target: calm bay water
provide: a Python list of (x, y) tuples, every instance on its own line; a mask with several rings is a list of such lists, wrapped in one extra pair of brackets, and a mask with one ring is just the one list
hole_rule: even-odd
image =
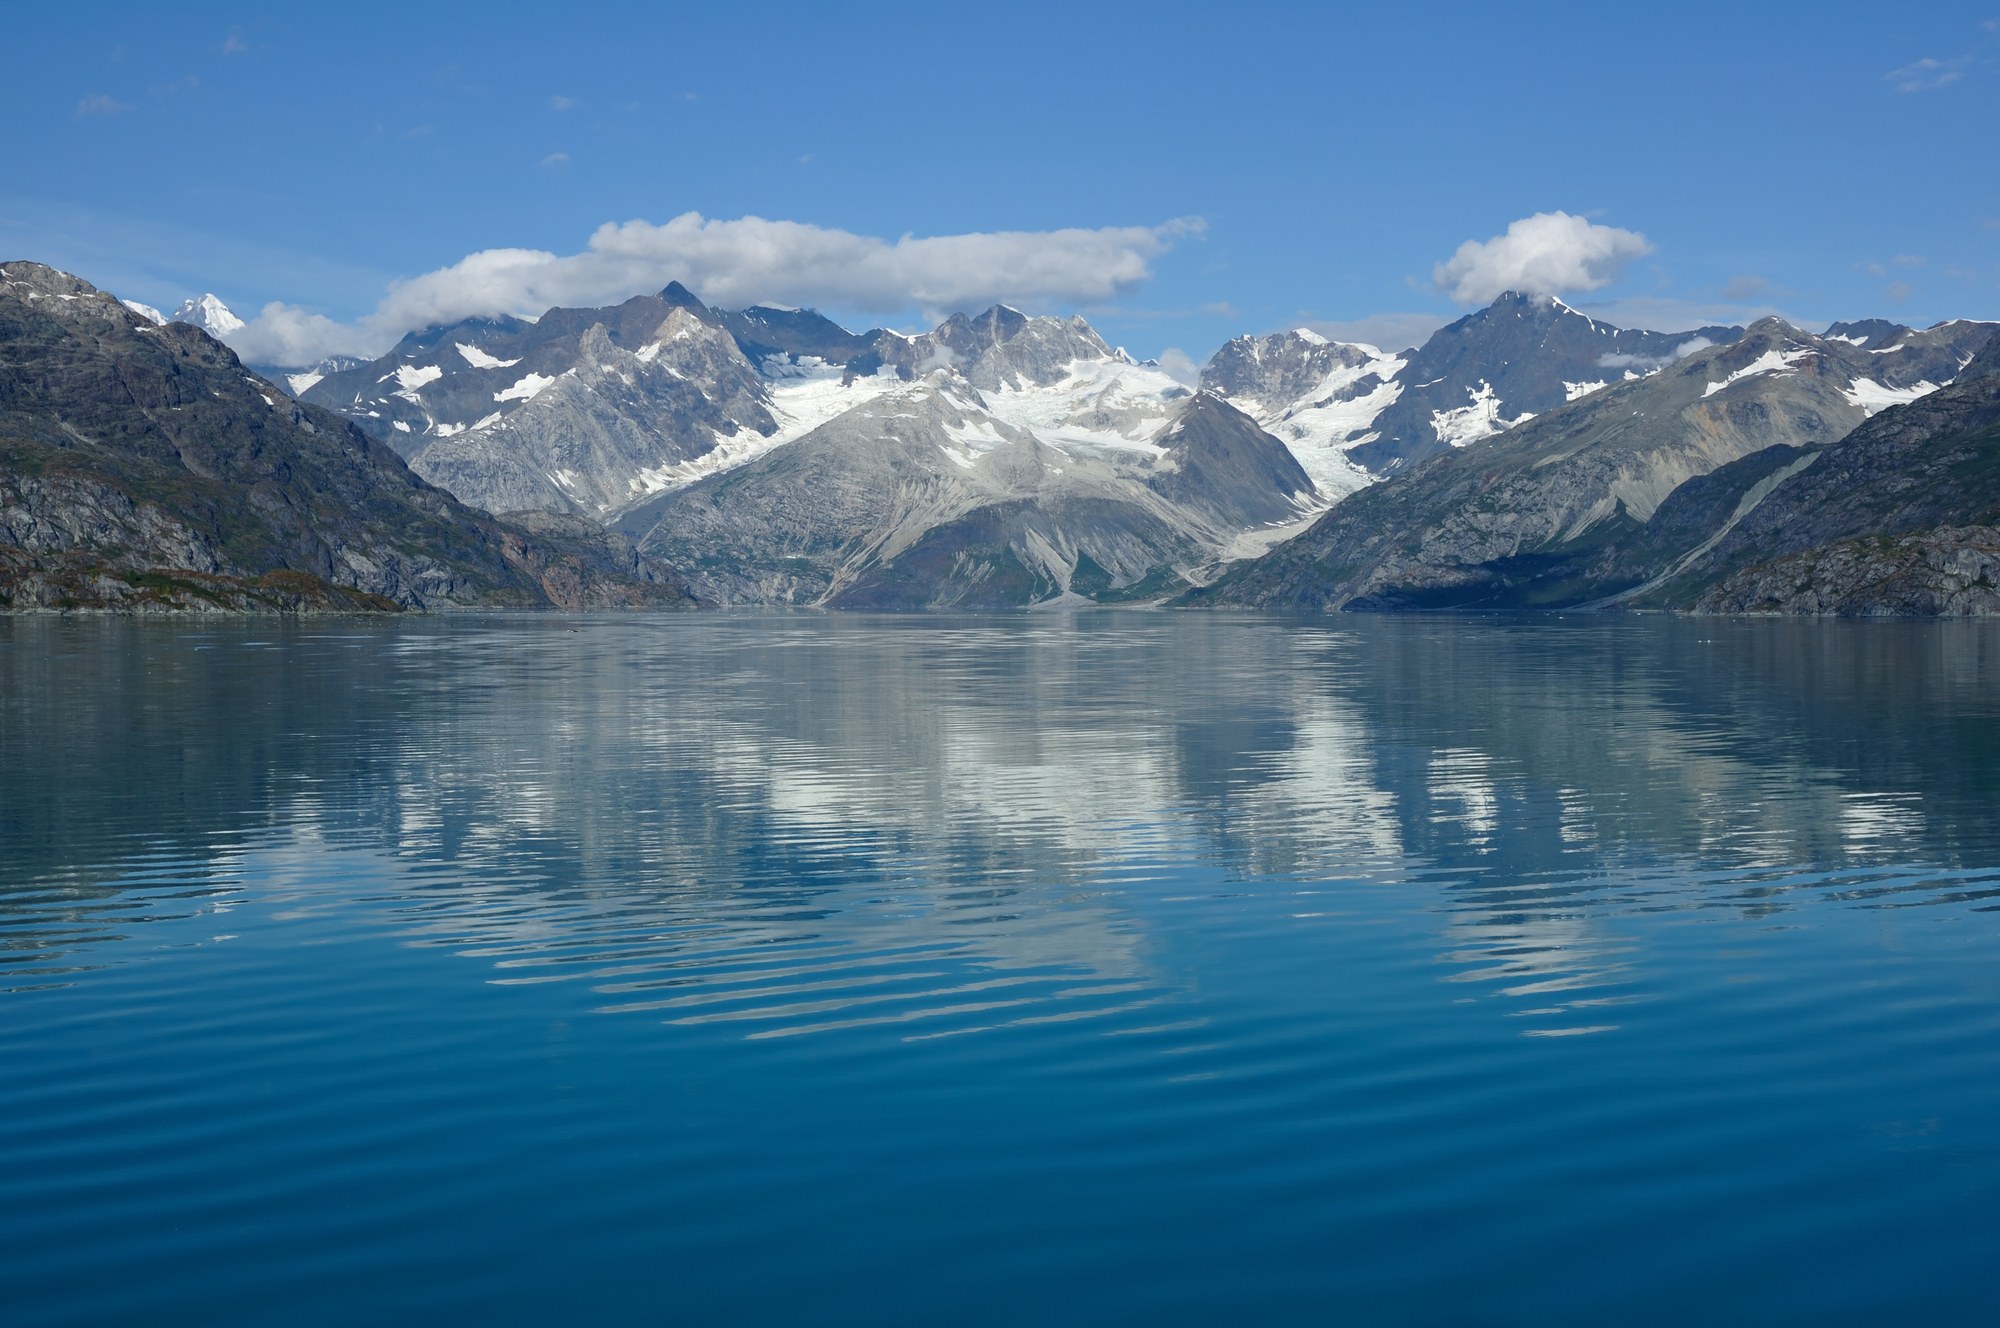
[(1133, 613), (961, 620), (752, 615), (184, 624), (0, 619), (0, 1317), (10, 1324), (689, 1323), (1995, 1323), (2000, 1309), (2000, 630), (1974, 625), (1351, 619), (1306, 623)]

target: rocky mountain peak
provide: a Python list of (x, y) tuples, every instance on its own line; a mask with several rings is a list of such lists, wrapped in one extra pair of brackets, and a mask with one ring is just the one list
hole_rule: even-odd
[(152, 321), (115, 298), (73, 275), (42, 264), (26, 261), (0, 262), (0, 291), (29, 305), (69, 326), (75, 326), (85, 322), (126, 326), (138, 321), (151, 327)]
[(1254, 420), (1212, 392), (1196, 392), (1154, 440), (1166, 450), (1148, 486), (1173, 502), (1203, 513), (1222, 527), (1256, 527), (1296, 519), (1317, 494), (1312, 480), (1283, 442), (1259, 428)]
[(1230, 399), (1255, 415), (1316, 395), (1336, 370), (1357, 367), (1379, 357), (1373, 347), (1333, 341), (1303, 328), (1261, 336), (1238, 336), (1218, 349), (1201, 371), (1200, 384), (1202, 389)]
[(936, 329), (934, 335), (943, 343), (962, 353), (975, 354), (980, 350), (1005, 343), (1019, 334), (1030, 322), (1029, 317), (1008, 306), (996, 304), (978, 315), (954, 314)]
[(1781, 339), (1817, 339), (1803, 329), (1776, 315), (1770, 315), (1753, 322), (1745, 331), (1744, 338)]
[(1871, 349), (1892, 344), (1910, 329), (1887, 320), (1877, 318), (1833, 323), (1822, 334), (1826, 339), (1845, 341), (1866, 349)]
[(703, 315), (709, 314), (708, 307), (684, 285), (677, 280), (669, 283), (659, 294), (658, 298), (673, 307), (692, 310)]
[(17, 260), (0, 263), (0, 277), (10, 286), (23, 288), (15, 293), (30, 298), (37, 295), (61, 298), (96, 297), (102, 294), (97, 288), (73, 275), (37, 262)]
[(941, 368), (953, 369), (983, 391), (1027, 385), (1049, 386), (1064, 381), (1077, 361), (1130, 360), (1113, 351), (1082, 318), (1031, 317), (1004, 305), (995, 305), (976, 317), (956, 313), (929, 334), (883, 346), (883, 358), (914, 374)]

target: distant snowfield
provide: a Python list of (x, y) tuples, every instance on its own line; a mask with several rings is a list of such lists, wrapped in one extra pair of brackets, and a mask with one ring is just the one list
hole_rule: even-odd
[(851, 383), (845, 383), (846, 369), (811, 356), (788, 360), (773, 356), (762, 367), (770, 395), (770, 409), (780, 428), (764, 443), (770, 448), (796, 439), (854, 407), (869, 402), (902, 385), (894, 369), (886, 366), (874, 375), (856, 376)]
[(1870, 379), (1856, 379), (1842, 394), (1852, 404), (1862, 409), (1869, 417), (1892, 406), (1907, 404), (1937, 390), (1941, 385), (1926, 380), (1907, 388), (1892, 388)]
[(1489, 382), (1482, 379), (1477, 389), (1469, 389), (1470, 402), (1467, 406), (1433, 412), (1432, 425), (1439, 440), (1455, 448), (1461, 448), (1533, 419), (1532, 413), (1525, 413), (1511, 420), (1503, 418), (1500, 413), (1502, 403)]
[(1075, 449), (1086, 453), (1110, 449), (1137, 451), (1156, 456), (1164, 450), (1152, 439), (1171, 420), (1190, 393), (1186, 387), (1164, 371), (1119, 359), (1073, 360), (1063, 381), (1048, 386), (1029, 384), (984, 394), (985, 407), (996, 417), (1064, 450)]

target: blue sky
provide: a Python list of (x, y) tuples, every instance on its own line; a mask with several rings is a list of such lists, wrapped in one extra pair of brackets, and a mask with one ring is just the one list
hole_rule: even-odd
[[(848, 323), (913, 327), (948, 306), (998, 293), (1038, 312), (1080, 311), (1134, 353), (1206, 355), (1227, 336), (1302, 323), (1399, 342), (1458, 314), (1482, 287), (1438, 268), (1525, 218), (1562, 211), (1577, 243), (1613, 236), (1590, 262), (1561, 253), (1548, 279), (1573, 303), (1629, 325), (1674, 327), (1777, 310), (1815, 327), (1835, 318), (2000, 318), (2000, 180), (1990, 126), (2000, 123), (2000, 0), (1985, 4), (1535, 5), (758, 6), (341, 5), (272, 12), (273, 6), (34, 5), (9, 15), (0, 255), (51, 261), (128, 297), (163, 305), (211, 289), (246, 316), (281, 301), (299, 346), (389, 335), (423, 311), (635, 293), (684, 268), (719, 302), (814, 303)], [(529, 255), (461, 262), (497, 248)], [(746, 216), (797, 225), (750, 230)]]

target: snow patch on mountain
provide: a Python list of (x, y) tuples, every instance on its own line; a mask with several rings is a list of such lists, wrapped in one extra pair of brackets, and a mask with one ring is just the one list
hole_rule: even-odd
[(1783, 374), (1791, 372), (1791, 366), (1818, 353), (1810, 348), (1801, 347), (1785, 350), (1773, 349), (1765, 352), (1743, 368), (1735, 371), (1722, 381), (1709, 383), (1703, 394), (1704, 398), (1718, 393), (1737, 381), (1765, 374)]
[(1841, 394), (1852, 404), (1860, 408), (1869, 416), (1893, 406), (1907, 404), (1937, 390), (1941, 385), (1925, 380), (1906, 388), (1893, 388), (1867, 378), (1858, 378)]
[(556, 381), (556, 377), (531, 372), (509, 387), (493, 394), (493, 400), (497, 403), (518, 400), (524, 401), (532, 399), (550, 386)]
[(403, 393), (414, 393), (426, 385), (436, 381), (443, 376), (443, 369), (434, 365), (426, 366), (406, 365), (397, 366), (393, 376)]
[(1439, 441), (1460, 448), (1533, 419), (1533, 413), (1525, 413), (1509, 421), (1501, 415), (1502, 404), (1490, 383), (1483, 378), (1476, 389), (1468, 389), (1470, 403), (1466, 406), (1432, 412), (1431, 424)]
[(121, 298), (120, 303), (129, 310), (139, 315), (155, 326), (163, 326), (168, 320), (166, 316), (157, 309), (143, 303)]
[(507, 368), (520, 364), (520, 358), (504, 359), (495, 356), (474, 345), (463, 343), (456, 343), (455, 348), (463, 359), (473, 368)]

